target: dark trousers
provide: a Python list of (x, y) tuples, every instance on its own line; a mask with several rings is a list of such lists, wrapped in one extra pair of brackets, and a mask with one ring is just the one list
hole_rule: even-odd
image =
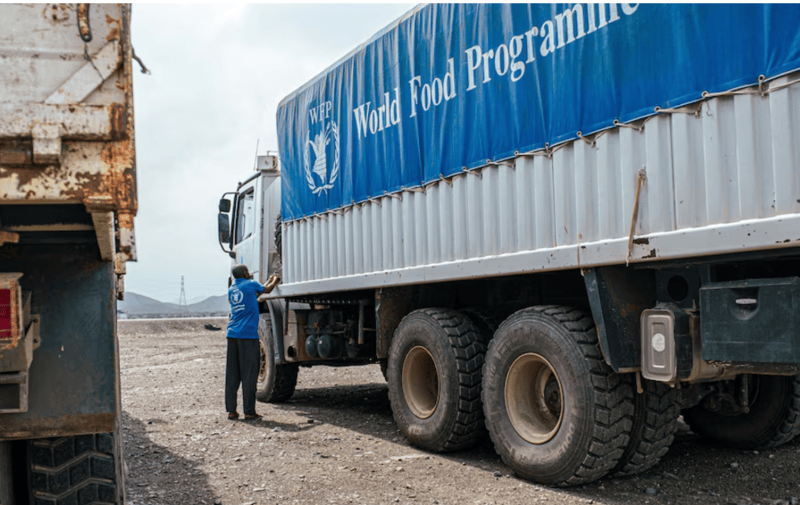
[(240, 382), (242, 385), (244, 415), (255, 415), (255, 401), (256, 387), (260, 364), (260, 351), (258, 339), (245, 339), (227, 338), (227, 348), (225, 396), (226, 411), (230, 413), (237, 412), (237, 394)]

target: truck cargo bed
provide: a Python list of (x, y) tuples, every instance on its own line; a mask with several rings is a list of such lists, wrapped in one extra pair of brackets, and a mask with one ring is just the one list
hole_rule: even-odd
[[(673, 111), (663, 111), (646, 119), (540, 151), (344, 209), (285, 223), (283, 245), (284, 283), (273, 293), (278, 296), (376, 287), (650, 261), (800, 246), (800, 145), (796, 141), (800, 127), (800, 74), (794, 73), (772, 81), (760, 91), (755, 87), (725, 94)], [(640, 170), (644, 173), (630, 255), (628, 249)]]

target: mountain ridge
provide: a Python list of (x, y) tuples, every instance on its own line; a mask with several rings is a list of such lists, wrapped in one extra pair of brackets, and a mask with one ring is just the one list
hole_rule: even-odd
[(227, 295), (211, 296), (198, 302), (186, 305), (185, 309), (178, 304), (160, 301), (131, 291), (126, 291), (124, 300), (118, 302), (118, 311), (130, 317), (159, 316), (177, 316), (190, 315), (194, 316), (207, 315), (217, 315), (222, 316), (229, 314), (229, 306)]

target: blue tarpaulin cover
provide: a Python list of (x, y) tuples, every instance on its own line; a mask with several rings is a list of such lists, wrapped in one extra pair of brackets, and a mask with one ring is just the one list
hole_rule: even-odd
[(435, 4), (416, 8), (282, 101), (277, 112), (279, 149), (282, 166), (282, 216), (289, 220), (341, 207), (422, 184), (509, 157), (612, 127), (616, 119), (623, 123), (653, 114), (655, 107), (674, 108), (701, 99), (703, 91), (720, 92), (755, 83), (800, 68), (800, 5), (650, 4)]

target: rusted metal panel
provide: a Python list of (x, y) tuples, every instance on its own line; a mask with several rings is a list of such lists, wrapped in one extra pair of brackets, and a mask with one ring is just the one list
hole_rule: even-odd
[(108, 432), (114, 432), (116, 413), (92, 413), (90, 414), (73, 414), (52, 418), (45, 417), (40, 419), (17, 422), (12, 417), (1, 434), (3, 439), (23, 439), (53, 437), (69, 435), (69, 436)]
[[(136, 259), (133, 217), (137, 210), (132, 83), (132, 50), (130, 42), (130, 6), (121, 4), (70, 4), (24, 5), (2, 4), (0, 8), (0, 204), (33, 203), (83, 203), (89, 212), (113, 212), (116, 235), (114, 252), (124, 261)], [(98, 244), (106, 247), (107, 229), (103, 228)], [(103, 257), (110, 261), (117, 259), (106, 251)], [(6, 242), (13, 242), (13, 236), (1, 237)]]
[(33, 129), (39, 125), (56, 125), (60, 127), (60, 135), (62, 139), (77, 140), (108, 140), (127, 136), (125, 120), (123, 115), (124, 109), (120, 104), (98, 105), (85, 104), (57, 105), (38, 103), (0, 103), (0, 139), (23, 138), (31, 138)]
[(93, 56), (77, 71), (73, 74), (56, 90), (44, 102), (48, 104), (75, 104), (80, 103), (84, 100), (98, 87), (115, 72), (121, 62), (118, 40), (112, 40)]
[[(89, 4), (90, 27), (92, 38), (89, 42), (82, 40), (78, 25), (78, 4), (3, 4), (0, 8), (0, 55), (0, 68), (0, 101), (18, 103), (41, 103), (87, 64), (87, 58), (97, 55), (108, 44), (116, 41), (120, 46), (129, 44), (129, 6), (120, 4)], [(92, 98), (86, 103), (120, 103), (121, 89), (128, 85), (128, 75), (123, 72), (102, 85), (102, 94), (107, 95), (105, 99)], [(121, 48), (123, 58), (128, 59), (125, 49)]]
[[(48, 437), (114, 431), (120, 408), (118, 345), (116, 335), (116, 299), (120, 294), (126, 261), (135, 259), (134, 217), (137, 210), (132, 75), (132, 49), (130, 41), (130, 5), (115, 4), (0, 4), (0, 215), (6, 222), (0, 222), (0, 270), (22, 272), (21, 288), (32, 293), (33, 311), (41, 314), (41, 321), (32, 317), (29, 331), (41, 328), (40, 345), (25, 371), (26, 386), (14, 390), (26, 395), (27, 410), (0, 414), (0, 439)], [(85, 244), (87, 225), (98, 245)], [(37, 239), (49, 244), (45, 247), (34, 245)]]
[(91, 214), (99, 246), (101, 259), (108, 261), (114, 261), (114, 233), (113, 212), (92, 212)]
[(81, 141), (83, 142), (67, 142), (62, 150), (62, 161), (61, 165), (0, 167), (0, 202), (17, 203), (21, 200), (27, 203), (82, 203), (93, 209), (100, 207), (104, 210), (123, 210), (136, 212), (135, 172), (132, 166), (134, 153), (130, 150), (133, 146), (126, 141), (102, 143)]

